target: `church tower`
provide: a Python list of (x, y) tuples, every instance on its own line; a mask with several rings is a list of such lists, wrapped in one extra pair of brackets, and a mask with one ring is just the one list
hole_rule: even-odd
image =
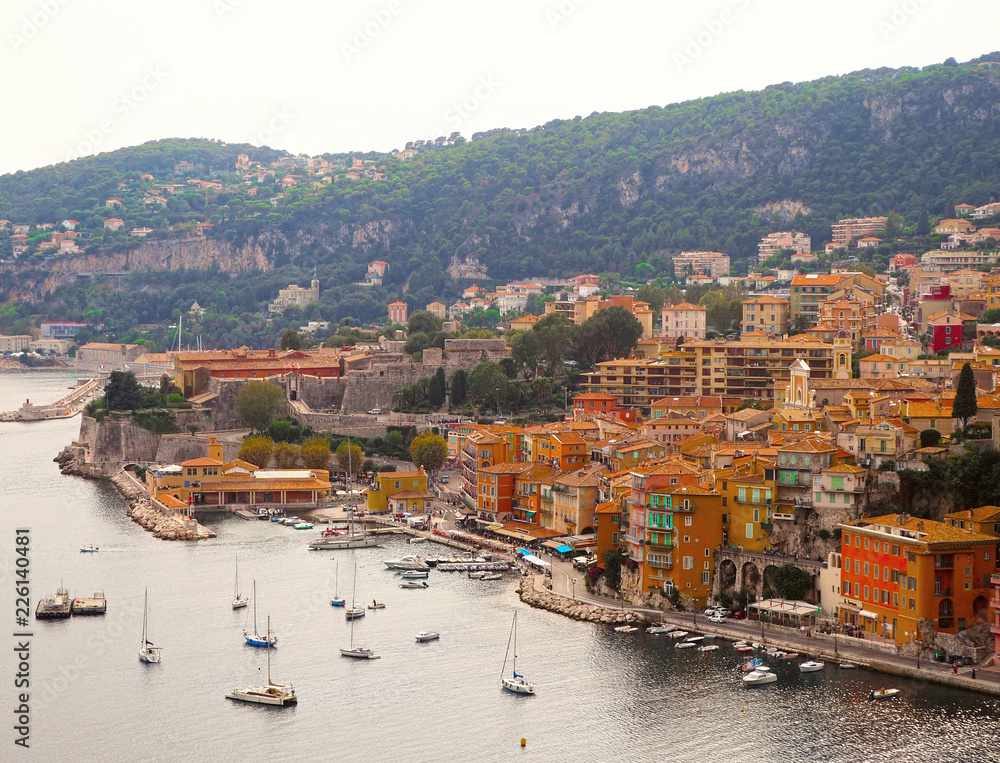
[(833, 341), (834, 347), (834, 379), (848, 379), (852, 377), (852, 355), (853, 347), (850, 334), (845, 329), (841, 328), (836, 334)]

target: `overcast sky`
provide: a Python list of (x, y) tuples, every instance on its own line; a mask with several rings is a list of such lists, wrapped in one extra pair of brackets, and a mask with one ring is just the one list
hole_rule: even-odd
[(968, 0), (961, 4), (939, 0), (701, 0), (214, 0), (5, 0), (0, 15), (0, 70), (3, 74), (0, 173), (28, 169), (159, 138), (201, 137), (268, 145), (299, 153), (402, 149), (406, 141), (459, 131), (465, 136), (494, 127), (531, 127), (556, 118), (661, 105), (723, 92), (883, 66), (928, 65), (953, 57), (963, 61), (999, 48), (1000, 1)]

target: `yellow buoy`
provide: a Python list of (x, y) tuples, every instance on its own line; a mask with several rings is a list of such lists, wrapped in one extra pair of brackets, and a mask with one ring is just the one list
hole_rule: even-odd
[(526, 738), (524, 738), (522, 737), (520, 741), (520, 746), (523, 748), (527, 747), (526, 746)]

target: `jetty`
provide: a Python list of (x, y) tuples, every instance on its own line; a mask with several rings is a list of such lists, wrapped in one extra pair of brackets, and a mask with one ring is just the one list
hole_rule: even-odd
[(77, 385), (66, 395), (51, 404), (41, 405), (32, 404), (29, 398), (17, 411), (8, 411), (0, 414), (0, 422), (24, 422), (68, 418), (80, 413), (85, 407), (88, 401), (96, 395), (103, 389), (106, 378), (96, 377), (85, 381)]
[(37, 605), (35, 615), (36, 619), (56, 619), (69, 618), (71, 614), (72, 601), (67, 590), (61, 586), (55, 594), (40, 600)]
[(85, 598), (77, 598), (72, 601), (72, 614), (84, 616), (89, 615), (102, 615), (106, 614), (107, 608), (106, 600), (103, 592), (99, 591), (94, 593), (93, 597)]

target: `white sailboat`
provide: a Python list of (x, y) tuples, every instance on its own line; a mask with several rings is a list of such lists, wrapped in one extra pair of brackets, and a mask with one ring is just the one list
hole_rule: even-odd
[[(501, 677), (501, 682), (504, 689), (517, 694), (528, 694), (532, 695), (536, 692), (534, 684), (526, 681), (523, 676), (516, 672), (516, 661), (517, 657), (516, 636), (517, 610), (515, 610), (510, 634)], [(503, 675), (506, 667), (507, 658), (510, 656), (512, 643), (513, 645), (513, 673), (512, 677), (507, 677)]]
[(160, 651), (160, 647), (154, 646), (152, 642), (147, 639), (147, 624), (148, 590), (147, 588), (144, 597), (143, 629), (139, 655), (140, 661), (147, 663), (159, 663), (161, 660)]
[(340, 650), (342, 656), (361, 659), (378, 659), (379, 657), (373, 650), (365, 646), (354, 646), (353, 634), (354, 628), (354, 620), (358, 618), (350, 616), (350, 612), (361, 612), (360, 616), (364, 615), (364, 607), (356, 607), (356, 564), (355, 564), (354, 587), (352, 594), (352, 607), (347, 610), (348, 618), (351, 622), (351, 635), (350, 648), (346, 649), (342, 648)]
[(237, 556), (236, 565), (236, 571), (234, 593), (234, 598), (232, 604), (232, 608), (235, 609), (243, 608), (247, 606), (250, 598), (240, 593), (238, 570), (238, 558)]
[(337, 559), (335, 569), (335, 594), (331, 601), (331, 606), (338, 607), (345, 607), (345, 599), (339, 596), (339, 559)]
[(256, 601), (255, 581), (254, 579), (252, 590), (254, 621), (254, 629), (252, 635), (245, 627), (243, 633), (247, 645), (268, 648), (276, 646), (276, 638), (270, 631), (268, 618), (268, 629), (265, 635), (260, 635), (257, 629), (256, 614)]
[[(270, 649), (267, 654), (267, 684), (262, 687), (249, 687), (242, 689), (237, 688), (226, 694), (226, 698), (254, 704), (261, 704), (277, 706), (284, 706), (298, 703), (292, 684), (285, 685), (272, 682), (270, 674)], [(268, 632), (270, 631), (269, 618), (268, 616)]]

